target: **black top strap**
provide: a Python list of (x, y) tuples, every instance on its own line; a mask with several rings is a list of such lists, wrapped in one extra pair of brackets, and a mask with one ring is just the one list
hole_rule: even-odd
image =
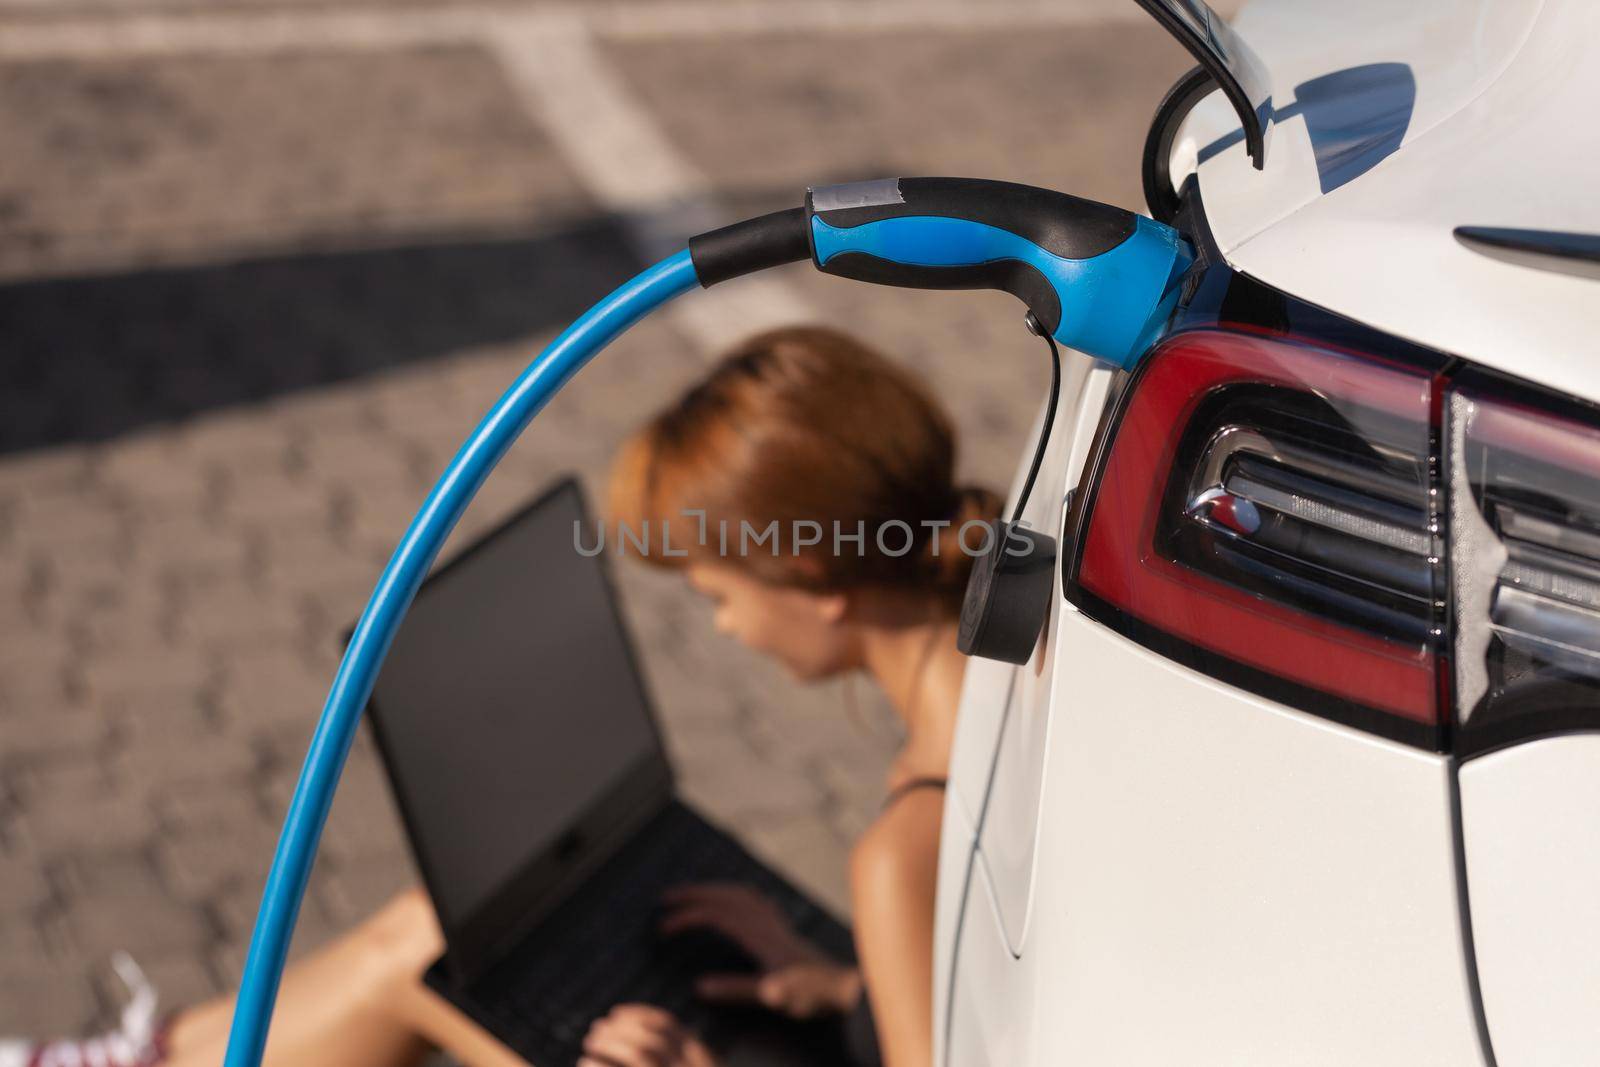
[(947, 778), (926, 776), (912, 778), (901, 783), (888, 793), (883, 802), (882, 809), (886, 810), (902, 797), (913, 791), (925, 788), (943, 790), (947, 787)]
[(843, 1043), (849, 1067), (882, 1067), (881, 1049), (878, 1040), (874, 1018), (867, 992), (863, 989), (853, 1009), (844, 1015), (841, 1021)]

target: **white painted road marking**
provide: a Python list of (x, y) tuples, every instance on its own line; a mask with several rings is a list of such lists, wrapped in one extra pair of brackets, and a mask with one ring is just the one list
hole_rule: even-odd
[[(688, 237), (731, 221), (716, 205), (711, 180), (676, 149), (644, 107), (600, 55), (583, 20), (543, 18), (536, 23), (512, 19), (484, 42), (501, 62), (522, 99), (599, 205), (622, 219), (640, 256), (651, 262), (680, 251)], [(815, 318), (815, 313), (783, 279), (768, 275), (747, 279), (735, 291), (725, 287), (689, 294), (666, 309), (674, 325), (703, 349), (717, 351), (758, 330)]]

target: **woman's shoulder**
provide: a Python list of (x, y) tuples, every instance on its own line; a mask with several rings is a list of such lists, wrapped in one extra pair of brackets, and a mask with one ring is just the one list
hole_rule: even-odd
[(944, 794), (941, 788), (922, 788), (916, 787), (901, 790), (859, 837), (851, 852), (851, 879), (857, 895), (886, 892), (897, 895), (906, 888), (925, 885), (936, 867)]

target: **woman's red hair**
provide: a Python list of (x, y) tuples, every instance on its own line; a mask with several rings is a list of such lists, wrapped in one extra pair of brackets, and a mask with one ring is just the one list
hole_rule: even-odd
[[(751, 337), (728, 352), (707, 375), (626, 442), (613, 465), (609, 495), (610, 519), (624, 529), (658, 531), (645, 557), (662, 565), (681, 564), (706, 553), (719, 554), (773, 585), (834, 590), (870, 585), (927, 588), (957, 608), (973, 561), (959, 540), (963, 523), (995, 518), (1002, 502), (989, 490), (955, 485), (955, 442), (950, 418), (913, 376), (857, 339), (828, 327), (806, 326), (773, 330)], [(767, 546), (739, 552), (741, 522), (758, 532), (778, 522), (782, 548), (775, 556)], [(823, 542), (794, 552), (789, 536), (796, 523), (819, 523)], [(888, 531), (880, 547), (876, 531), (895, 520), (910, 527), (913, 540), (908, 551), (904, 529)], [(664, 555), (659, 535), (663, 521), (670, 527), (672, 551), (687, 550), (688, 556)], [(842, 551), (834, 551), (833, 530), (853, 536), (859, 525), (866, 531), (862, 542), (842, 541)], [(729, 531), (725, 554), (718, 539), (719, 522)], [(704, 512), (706, 543), (699, 545), (700, 511)]]

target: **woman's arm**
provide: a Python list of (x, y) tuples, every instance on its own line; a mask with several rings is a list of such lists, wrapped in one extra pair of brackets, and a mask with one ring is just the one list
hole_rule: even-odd
[(932, 1060), (932, 947), (939, 833), (944, 797), (942, 791), (916, 790), (896, 800), (861, 837), (851, 856), (851, 879), (856, 941), (885, 1067), (930, 1067)]

